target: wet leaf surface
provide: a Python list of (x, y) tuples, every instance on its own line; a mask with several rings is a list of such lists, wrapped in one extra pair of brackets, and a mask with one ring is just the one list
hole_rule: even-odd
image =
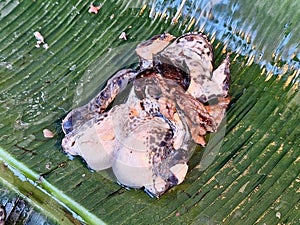
[[(75, 212), (89, 224), (143, 224), (148, 223), (167, 224), (221, 224), (286, 223), (299, 224), (300, 176), (299, 109), (299, 45), (298, 40), (300, 28), (297, 24), (300, 14), (295, 10), (300, 5), (295, 1), (276, 2), (268, 1), (251, 3), (244, 1), (188, 1), (181, 7), (181, 2), (157, 2), (143, 8), (142, 2), (107, 1), (101, 2), (102, 6), (97, 15), (88, 13), (89, 3), (85, 1), (75, 1), (68, 3), (61, 1), (36, 2), (11, 0), (0, 2), (0, 128), (0, 158), (18, 171), (26, 178)], [(108, 174), (91, 172), (79, 158), (72, 160), (62, 153), (61, 144), (62, 134), (61, 121), (69, 110), (85, 103), (101, 89), (108, 77), (121, 68), (136, 66), (137, 60), (133, 54), (136, 44), (154, 35), (166, 31), (177, 36), (183, 33), (201, 28), (213, 41), (217, 66), (225, 56), (224, 46), (233, 53), (231, 57), (232, 84), (230, 88), (232, 103), (228, 111), (222, 135), (211, 136), (208, 147), (196, 151), (190, 162), (190, 168), (186, 180), (180, 185), (170, 190), (159, 200), (149, 198), (140, 190), (126, 190), (107, 178)], [(35, 31), (42, 33), (49, 48), (36, 48)], [(43, 129), (50, 129), (55, 135), (49, 140), (43, 136)], [(178, 23), (172, 24), (172, 18), (179, 14)], [(118, 38), (123, 32), (127, 33), (127, 40)], [(49, 196), (41, 193), (41, 201)]]

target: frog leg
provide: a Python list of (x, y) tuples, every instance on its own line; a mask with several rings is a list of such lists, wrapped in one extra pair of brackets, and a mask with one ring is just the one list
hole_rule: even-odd
[(230, 64), (230, 60), (229, 58), (230, 54), (228, 53), (226, 57), (216, 70), (214, 71), (213, 72), (212, 80), (216, 83), (220, 90), (217, 96), (216, 101), (208, 102), (209, 104), (205, 106), (210, 115), (213, 117), (217, 127), (219, 126), (223, 119), (225, 115), (226, 110), (230, 102), (230, 98), (228, 94), (230, 78), (230, 72), (229, 68)]
[(98, 95), (87, 104), (75, 109), (68, 113), (68, 114), (64, 119), (62, 123), (62, 128), (65, 134), (67, 134), (71, 132), (75, 129), (81, 126), (86, 122), (100, 114), (102, 114), (112, 102), (119, 93), (123, 91), (128, 84), (136, 77), (138, 73), (134, 70), (130, 69), (122, 69), (113, 76), (108, 80), (106, 86), (102, 89)]
[(222, 97), (227, 97), (228, 95), (229, 86), (230, 80), (230, 68), (229, 70), (230, 64), (230, 57), (229, 59), (230, 53), (227, 53), (226, 57), (222, 62), (217, 69), (213, 71), (212, 80), (216, 83), (218, 87), (220, 87), (221, 92), (220, 95)]
[(115, 146), (115, 141), (114, 143), (115, 136), (114, 127), (112, 126), (113, 122), (113, 118), (110, 112), (105, 112), (97, 117), (85, 122), (84, 124), (71, 132), (66, 134), (62, 141), (62, 146), (65, 152), (70, 155), (75, 156), (77, 155), (82, 157), (85, 161), (90, 169), (97, 170), (95, 171), (106, 169), (112, 166), (113, 158), (113, 154)]
[(106, 109), (119, 93), (123, 91), (126, 87), (138, 74), (135, 70), (129, 69), (125, 69), (118, 71), (114, 76), (107, 81), (107, 84), (101, 92), (93, 99), (88, 103), (89, 109), (91, 111), (97, 113), (101, 113), (106, 110)]

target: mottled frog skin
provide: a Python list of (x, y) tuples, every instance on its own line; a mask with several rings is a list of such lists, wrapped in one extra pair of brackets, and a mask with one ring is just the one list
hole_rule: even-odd
[[(136, 52), (140, 60), (140, 65), (138, 69), (124, 69), (119, 71), (108, 80), (107, 84), (101, 92), (87, 104), (71, 111), (63, 121), (62, 126), (65, 136), (62, 142), (63, 150), (72, 155), (79, 155), (84, 159), (90, 168), (97, 171), (112, 168), (118, 182), (125, 186), (135, 188), (142, 188), (152, 196), (159, 197), (170, 188), (183, 182), (188, 170), (188, 161), (197, 143), (205, 147), (205, 135), (209, 132), (216, 132), (225, 114), (226, 109), (230, 101), (228, 94), (230, 77), (229, 72), (229, 54), (215, 71), (212, 66), (213, 56), (212, 46), (204, 35), (199, 33), (189, 33), (177, 38), (169, 34), (157, 35), (137, 46)], [(129, 93), (125, 101), (119, 104), (113, 104), (109, 110), (108, 108), (117, 96), (124, 93)]]
[(1, 205), (0, 206), (0, 225), (5, 225), (5, 219), (6, 215), (4, 207)]

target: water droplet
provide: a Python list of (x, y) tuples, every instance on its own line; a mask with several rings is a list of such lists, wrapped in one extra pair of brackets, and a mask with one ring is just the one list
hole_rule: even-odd
[(71, 66), (69, 70), (72, 71), (74, 71), (76, 68), (76, 64), (75, 64)]

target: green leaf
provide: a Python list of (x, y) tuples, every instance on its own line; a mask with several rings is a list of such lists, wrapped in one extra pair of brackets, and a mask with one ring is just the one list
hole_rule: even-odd
[[(299, 223), (300, 176), (299, 107), (299, 29), (298, 22), (300, 18), (298, 1), (195, 1), (155, 1), (151, 3), (144, 1), (104, 1), (97, 15), (88, 13), (90, 3), (85, 1), (10, 1), (0, 1), (0, 143), (0, 158), (28, 179), (31, 191), (38, 194), (40, 201), (33, 200), (34, 204), (44, 208), (53, 219), (56, 213), (63, 217), (62, 206), (76, 213), (88, 224), (254, 224)], [(230, 89), (232, 100), (222, 132), (210, 136), (208, 148), (196, 150), (190, 162), (190, 169), (184, 182), (165, 193), (159, 200), (150, 198), (140, 190), (126, 190), (107, 178), (103, 173), (91, 172), (79, 158), (71, 160), (63, 153), (61, 147), (62, 131), (60, 125), (66, 113), (73, 108), (86, 102), (101, 88), (108, 77), (121, 68), (136, 66), (137, 60), (134, 51), (136, 44), (157, 34), (167, 32), (177, 35), (201, 29), (214, 41), (216, 66), (224, 57), (224, 50), (233, 51), (231, 68), (232, 82)], [(44, 37), (50, 48), (36, 48), (35, 31), (39, 31)], [(58, 202), (56, 211), (52, 211), (46, 204), (50, 194)], [(42, 135), (45, 128), (55, 133), (54, 139), (47, 139)], [(0, 179), (12, 182), (1, 170)], [(127, 40), (119, 39), (121, 32), (127, 33)], [(20, 183), (16, 183), (20, 192), (24, 193)], [(68, 225), (69, 221), (58, 221)], [(173, 19), (175, 15), (179, 22)]]

